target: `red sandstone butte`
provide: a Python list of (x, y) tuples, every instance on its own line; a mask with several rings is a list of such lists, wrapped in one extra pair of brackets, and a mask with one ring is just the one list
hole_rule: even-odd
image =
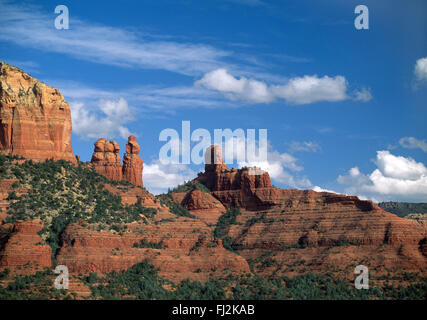
[(94, 144), (94, 152), (92, 157), (91, 162), (96, 172), (103, 175), (109, 179), (118, 181), (122, 180), (122, 168), (120, 156), (120, 148), (116, 141), (109, 141), (103, 138), (99, 138)]
[(41, 161), (45, 159), (66, 160), (76, 162), (71, 145), (71, 133), (72, 125), (70, 108), (62, 95), (58, 90), (47, 85), (30, 76), (21, 70), (4, 62), (0, 62), (0, 152), (13, 154), (37, 161)]
[(123, 158), (123, 178), (131, 183), (136, 185), (143, 186), (142, 176), (143, 166), (143, 160), (139, 157), (140, 147), (136, 140), (136, 137), (131, 135), (128, 139), (126, 146), (126, 152)]

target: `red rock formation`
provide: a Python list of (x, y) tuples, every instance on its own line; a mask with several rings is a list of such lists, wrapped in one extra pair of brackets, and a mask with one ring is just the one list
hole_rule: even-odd
[(205, 156), (205, 172), (196, 179), (206, 185), (210, 190), (215, 191), (236, 190), (240, 190), (251, 193), (251, 190), (258, 188), (270, 188), (272, 187), (270, 178), (268, 173), (258, 168), (228, 169), (222, 158), (221, 150), (218, 146), (214, 145), (206, 149)]
[(100, 173), (109, 179), (118, 181), (122, 180), (122, 167), (120, 157), (120, 148), (118, 144), (114, 141), (109, 141), (103, 138), (99, 138), (94, 144), (95, 147), (91, 162), (96, 172)]
[(205, 172), (220, 172), (224, 170), (227, 170), (227, 167), (223, 160), (221, 149), (218, 145), (212, 145), (206, 149), (205, 154)]
[(184, 206), (190, 213), (194, 215), (198, 218), (206, 223), (211, 225), (215, 225), (222, 214), (226, 212), (226, 210), (222, 203), (210, 194), (196, 189), (186, 194), (173, 194), (174, 198)]
[(45, 244), (44, 243), (38, 233), (43, 227), (43, 225), (40, 220), (29, 220), (25, 221), (20, 221), (13, 225), (4, 225), (0, 227), (3, 230), (7, 228), (12, 228), (11, 233), (0, 239), (0, 269), (3, 270), (8, 268), (16, 274), (30, 274), (37, 270), (41, 270), (45, 267), (51, 267), (51, 247)]
[[(236, 272), (249, 272), (249, 266), (244, 259), (224, 249), (221, 241), (213, 240), (210, 229), (201, 221), (185, 218), (180, 218), (175, 221), (160, 223), (156, 225), (132, 224), (128, 225), (130, 232), (120, 235), (105, 231), (98, 232), (73, 224), (68, 226), (63, 234), (64, 244), (57, 256), (58, 263), (66, 265), (71, 273), (108, 272), (126, 269), (137, 263), (146, 259), (156, 267), (160, 269), (159, 274), (175, 282), (188, 278), (205, 281), (209, 278), (209, 274), (221, 274), (227, 268)], [(138, 243), (144, 239), (149, 242), (159, 243), (161, 241), (164, 247), (162, 249), (144, 248), (135, 247), (134, 243)], [(203, 245), (197, 250), (192, 250), (197, 242)], [(210, 243), (209, 247), (205, 246)]]
[(262, 210), (272, 205), (267, 201), (261, 201), (257, 195), (259, 191), (265, 189), (270, 191), (275, 189), (271, 184), (270, 176), (267, 172), (255, 167), (236, 169), (228, 169), (223, 160), (222, 161), (221, 151), (218, 146), (213, 145), (206, 150), (205, 157), (205, 172), (198, 175), (197, 181), (207, 186), (215, 197), (220, 200), (225, 207), (240, 207), (253, 210)]
[(61, 159), (76, 162), (71, 145), (71, 129), (72, 129), (70, 108), (59, 91), (33, 78), (21, 70), (6, 63), (0, 61), (0, 152), (16, 154), (37, 161), (52, 158), (57, 161)]
[(142, 178), (143, 164), (143, 160), (139, 157), (140, 147), (136, 140), (136, 136), (129, 136), (128, 141), (126, 145), (126, 153), (123, 159), (123, 178), (128, 181), (136, 185), (143, 186)]

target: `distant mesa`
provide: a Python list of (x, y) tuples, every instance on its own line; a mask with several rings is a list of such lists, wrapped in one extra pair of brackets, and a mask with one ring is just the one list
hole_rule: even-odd
[(96, 172), (103, 175), (109, 179), (117, 181), (126, 180), (136, 185), (143, 186), (142, 178), (143, 162), (141, 158), (139, 157), (140, 147), (136, 140), (136, 136), (129, 136), (126, 146), (126, 152), (123, 158), (123, 165), (121, 164), (120, 153), (120, 147), (116, 141), (110, 141), (103, 138), (98, 139), (94, 144), (94, 152), (92, 156), (91, 163)]
[(65, 160), (76, 162), (71, 145), (71, 133), (72, 125), (70, 108), (61, 93), (56, 89), (41, 82), (19, 69), (4, 62), (0, 62), (0, 152), (8, 154), (18, 155), (36, 161), (41, 161), (46, 159)]

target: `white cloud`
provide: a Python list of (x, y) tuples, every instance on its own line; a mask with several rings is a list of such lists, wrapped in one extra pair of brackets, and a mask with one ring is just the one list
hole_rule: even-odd
[(332, 190), (325, 189), (318, 186), (314, 186), (311, 190), (318, 192), (323, 192), (334, 193), (338, 194), (338, 193)]
[(371, 100), (372, 99), (372, 95), (370, 89), (364, 88), (360, 89), (362, 90), (355, 90), (354, 93), (354, 100), (359, 101), (366, 102)]
[(200, 85), (212, 90), (220, 91), (222, 93), (231, 100), (244, 100), (251, 103), (266, 103), (271, 102), (274, 98), (266, 84), (263, 82), (242, 77), (238, 79), (233, 76), (224, 68), (220, 68), (207, 73), (199, 80), (195, 82), (196, 86)]
[(292, 141), (290, 145), (290, 151), (294, 152), (295, 151), (315, 152), (317, 152), (321, 150), (321, 149), (320, 145), (314, 142), (308, 141), (299, 142), (297, 141)]
[(346, 93), (347, 89), (347, 80), (342, 76), (336, 76), (334, 77), (324, 76), (320, 78), (316, 75), (311, 76), (306, 75), (303, 77), (297, 77), (290, 79), (288, 83), (284, 85), (274, 86), (272, 89), (276, 96), (283, 98), (289, 103), (298, 104), (307, 104), (322, 101), (327, 101), (332, 102), (346, 100), (348, 97)]
[[(234, 137), (226, 141), (224, 145), (234, 144), (234, 159), (236, 159), (237, 165), (239, 168), (246, 167), (256, 167), (268, 172), (272, 180), (290, 187), (296, 188), (301, 187), (309, 187), (312, 185), (309, 179), (305, 177), (300, 177), (297, 173), (302, 171), (303, 167), (297, 163), (298, 159), (287, 153), (281, 153), (272, 149), (271, 144), (268, 147), (266, 160), (262, 155), (259, 159), (246, 159), (243, 153), (245, 152), (245, 140)], [(258, 145), (259, 141), (256, 141), (256, 145)]]
[(194, 179), (197, 175), (195, 171), (191, 170), (188, 166), (184, 165), (176, 164), (171, 164), (163, 165), (159, 160), (155, 160), (148, 164), (144, 164), (143, 175), (143, 179), (144, 185), (151, 193), (156, 194), (167, 192), (168, 188), (173, 188), (186, 181)]
[(377, 151), (377, 158), (375, 163), (377, 164), (378, 168), (385, 176), (397, 179), (416, 180), (420, 177), (427, 174), (427, 170), (424, 164), (416, 162), (413, 158), (406, 158), (402, 156), (396, 156), (392, 155), (389, 151)]
[(282, 99), (291, 104), (307, 104), (322, 101), (327, 101), (331, 102), (344, 100), (348, 98), (347, 93), (347, 80), (342, 76), (329, 77), (329, 76), (318, 77), (317, 75), (291, 78), (285, 85), (269, 85), (262, 81), (244, 77), (237, 78), (230, 74), (227, 69), (220, 68), (215, 70), (208, 72), (199, 80), (195, 82), (195, 86), (202, 86), (208, 89), (218, 91), (231, 100), (242, 100), (248, 103), (268, 103), (278, 99)]
[(67, 55), (97, 63), (133, 68), (154, 69), (161, 69), (188, 75), (200, 74), (219, 66), (223, 58), (230, 54), (226, 52), (212, 47), (208, 45), (185, 42), (167, 41), (165, 37), (139, 33), (128, 30), (91, 23), (79, 20), (76, 16), (70, 15), (70, 30), (56, 30), (53, 26), (54, 15), (42, 12), (39, 7), (26, 4), (19, 5), (6, 2), (0, 2), (0, 40), (7, 41), (23, 46)]
[(92, 104), (89, 106), (83, 102), (76, 102), (70, 103), (71, 112), (73, 127), (72, 132), (78, 135), (83, 139), (112, 138), (119, 136), (125, 140), (131, 134), (129, 130), (125, 125), (128, 122), (133, 120), (132, 112), (128, 105), (127, 100), (120, 98), (117, 100), (101, 100), (96, 104)]
[(377, 201), (391, 200), (406, 201), (427, 201), (427, 169), (423, 163), (417, 162), (413, 159), (400, 156), (396, 156), (387, 151), (378, 151), (375, 162), (377, 167), (371, 174), (367, 175), (361, 173), (357, 167), (350, 169), (347, 175), (338, 177), (338, 182), (348, 186), (345, 191), (349, 194), (355, 194), (370, 199), (374, 199)]
[(399, 140), (399, 143), (402, 147), (410, 149), (414, 149), (418, 148), (422, 150), (423, 152), (427, 152), (427, 144), (425, 140), (420, 140), (413, 137), (404, 137)]
[(420, 81), (427, 81), (427, 57), (425, 57), (417, 60), (415, 65), (414, 72), (416, 79)]

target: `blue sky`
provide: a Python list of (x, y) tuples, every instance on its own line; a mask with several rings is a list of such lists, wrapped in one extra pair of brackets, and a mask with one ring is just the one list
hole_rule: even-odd
[[(19, 67), (40, 80), (61, 90), (73, 112), (72, 149), (85, 161), (89, 161), (93, 150), (93, 142), (102, 137), (117, 140), (123, 153), (127, 135), (131, 133), (136, 135), (141, 146), (144, 163), (144, 184), (150, 191), (157, 193), (193, 177), (203, 168), (198, 164), (167, 166), (159, 162), (159, 151), (164, 142), (159, 141), (159, 133), (166, 128), (181, 130), (181, 121), (191, 120), (191, 129), (204, 128), (213, 133), (214, 129), (268, 129), (269, 163), (264, 169), (269, 170), (274, 185), (285, 188), (328, 190), (356, 195), (375, 200), (427, 201), (427, 132), (426, 128), (427, 104), (427, 2), (414, 0), (409, 4), (403, 1), (274, 1), (264, 0), (170, 1), (69, 1), (17, 2), (0, 0), (0, 59)], [(369, 30), (357, 30), (354, 26), (354, 7), (364, 3), (369, 9)], [(69, 30), (58, 30), (54, 28), (55, 7), (60, 4), (67, 5), (70, 15)]]

